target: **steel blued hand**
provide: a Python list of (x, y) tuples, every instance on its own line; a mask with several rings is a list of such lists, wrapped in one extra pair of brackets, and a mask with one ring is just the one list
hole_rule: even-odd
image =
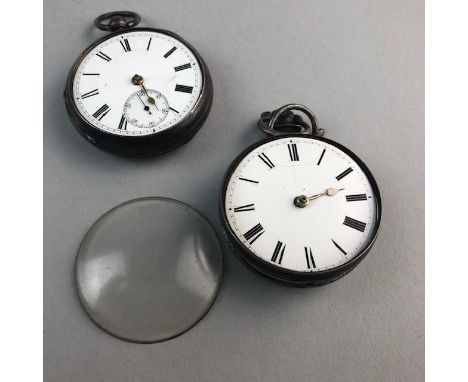
[(146, 105), (138, 93), (137, 95), (138, 97), (142, 103), (144, 107), (144, 109), (146, 112), (147, 110), (150, 115), (152, 114), (150, 110), (149, 106)]
[(337, 189), (333, 188), (326, 188), (325, 192), (313, 195), (308, 197), (309, 196), (303, 195), (297, 196), (294, 200), (294, 204), (295, 206), (300, 208), (304, 208), (308, 205), (310, 201), (314, 200), (326, 195), (330, 197), (334, 196), (340, 191), (344, 190), (344, 188)]
[(157, 107), (155, 99), (148, 94), (146, 89), (144, 85), (144, 81), (143, 77), (137, 74), (135, 75), (134, 75), (132, 79), (132, 83), (135, 85), (139, 85), (141, 87), (148, 99), (148, 102), (156, 107), (156, 108), (159, 112), (159, 108)]

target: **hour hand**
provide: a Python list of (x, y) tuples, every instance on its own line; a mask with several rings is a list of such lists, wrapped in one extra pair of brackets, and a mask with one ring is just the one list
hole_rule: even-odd
[(156, 108), (159, 112), (159, 109), (154, 98), (149, 95), (145, 86), (144, 85), (144, 81), (143, 77), (137, 74), (135, 74), (132, 79), (132, 83), (135, 85), (136, 85), (140, 86), (147, 97), (149, 103), (156, 107)]
[(156, 102), (154, 98), (148, 95), (147, 98), (148, 96), (148, 102), (156, 107), (157, 110), (159, 110), (159, 109), (156, 104)]
[(324, 192), (329, 196), (333, 196), (340, 191), (344, 190), (344, 188), (337, 189), (333, 188), (329, 188)]
[(340, 191), (345, 189), (343, 188), (339, 189), (331, 188), (327, 188), (325, 191), (325, 192), (310, 196), (308, 198), (309, 201), (313, 200), (326, 195), (332, 197), (330, 196), (334, 196)]
[(330, 197), (334, 196), (340, 191), (345, 189), (343, 188), (338, 189), (334, 188), (328, 188), (322, 193), (317, 194), (310, 196), (303, 195), (297, 196), (294, 200), (294, 204), (298, 207), (302, 208), (306, 207), (309, 203), (311, 201), (319, 198), (326, 195)]

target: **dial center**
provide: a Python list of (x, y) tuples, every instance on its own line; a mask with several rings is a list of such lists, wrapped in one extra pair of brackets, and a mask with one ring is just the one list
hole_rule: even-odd
[(309, 199), (308, 197), (304, 195), (301, 195), (294, 198), (294, 205), (297, 207), (301, 208), (305, 208), (309, 203)]

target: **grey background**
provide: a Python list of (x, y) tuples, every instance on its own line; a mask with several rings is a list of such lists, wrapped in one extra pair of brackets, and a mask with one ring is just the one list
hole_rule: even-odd
[[(44, 9), (44, 333), (44, 375), (46, 381), (422, 381), (424, 377), (424, 147), (423, 115), (424, 71), (424, 1), (381, 0), (261, 1), (181, 1), (169, 0), (121, 1), (81, 1), (47, 0)], [(239, 263), (225, 246), (225, 278), (218, 298), (209, 314), (192, 330), (169, 342), (151, 345), (137, 345), (118, 340), (97, 328), (81, 308), (74, 287), (74, 258), (81, 239), (93, 222), (107, 210), (126, 200), (144, 196), (167, 196), (186, 202), (202, 212), (219, 228), (217, 200), (221, 179), (229, 163), (242, 149), (263, 137), (254, 125), (260, 113), (290, 102), (300, 102), (312, 107), (328, 137), (348, 146), (370, 166), (380, 186), (384, 208), (380, 235), (371, 253), (355, 271), (336, 283), (317, 289), (295, 289), (282, 286), (256, 275)], [(68, 70), (79, 53), (103, 33), (90, 27), (97, 14), (118, 9), (136, 10), (144, 17), (142, 26), (166, 28), (180, 34), (197, 48), (209, 65), (214, 82), (215, 97), (209, 120), (192, 142), (177, 151), (152, 160), (137, 161), (114, 157), (91, 146), (77, 134), (66, 115), (62, 95)]]

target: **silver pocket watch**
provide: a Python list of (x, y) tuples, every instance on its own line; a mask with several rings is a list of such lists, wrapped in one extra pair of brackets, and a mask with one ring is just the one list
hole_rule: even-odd
[(121, 11), (108, 13), (100, 16), (95, 20), (95, 26), (99, 29), (111, 33), (93, 43), (80, 54), (70, 70), (65, 89), (65, 104), (71, 120), (78, 131), (86, 140), (100, 148), (120, 155), (134, 157), (145, 157), (161, 154), (175, 149), (189, 141), (202, 126), (210, 111), (213, 97), (213, 85), (207, 65), (195, 48), (181, 37), (172, 32), (160, 29), (148, 28), (136, 28), (140, 20), (140, 16), (134, 12)]

